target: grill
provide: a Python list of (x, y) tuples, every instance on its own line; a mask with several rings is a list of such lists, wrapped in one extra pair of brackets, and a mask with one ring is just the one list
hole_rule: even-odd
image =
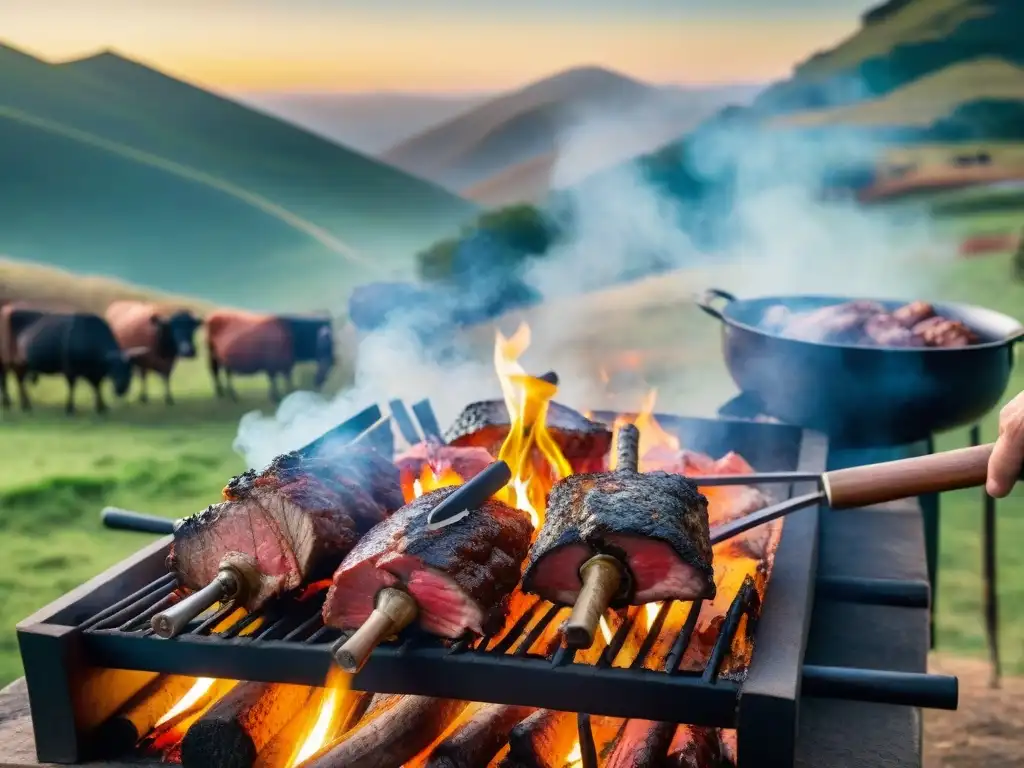
[[(589, 664), (563, 645), (549, 658), (530, 649), (565, 609), (537, 600), (505, 634), (469, 641), (443, 642), (412, 630), (376, 650), (352, 682), (352, 688), (366, 691), (423, 695), (738, 729), (740, 768), (793, 765), (800, 695), (927, 707), (956, 708), (956, 678), (802, 664), (815, 591), (849, 602), (927, 607), (930, 595), (917, 581), (833, 578), (816, 583), (819, 509), (813, 506), (788, 516), (762, 602), (749, 576), (731, 604), (703, 670), (681, 669), (679, 664), (692, 640), (700, 605), (695, 603), (657, 670), (645, 664), (673, 605), (663, 604), (640, 643), (636, 658), (623, 668), (614, 661), (644, 610), (636, 610), (618, 627), (599, 659)], [(214, 631), (234, 611), (231, 605), (193, 622), (188, 631), (170, 641), (155, 637), (148, 620), (171, 603), (175, 584), (163, 566), (171, 540), (165, 537), (21, 622), (18, 632), (34, 724), (47, 737), (36, 741), (40, 761), (74, 764), (91, 755), (93, 729), (157, 673), (322, 686), (333, 660), (331, 650), (342, 635), (320, 623), (322, 597), (282, 602)], [(827, 441), (820, 435), (784, 425), (657, 415), (660, 425), (688, 447), (714, 456), (737, 450), (762, 472), (823, 472), (827, 461)], [(724, 664), (743, 615), (756, 624), (753, 657), (744, 675), (731, 673)], [(779, 500), (815, 490), (807, 483), (763, 488)], [(583, 714), (579, 719), (584, 764), (591, 768), (589, 721)], [(370, 409), (359, 416), (361, 430), (389, 424)], [(617, 414), (600, 412), (593, 417), (611, 424)], [(429, 404), (419, 403), (415, 412), (429, 412)]]

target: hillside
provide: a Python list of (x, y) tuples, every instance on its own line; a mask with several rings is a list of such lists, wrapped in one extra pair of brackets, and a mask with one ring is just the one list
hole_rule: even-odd
[[(585, 67), (566, 71), (501, 96), (410, 139), (380, 155), (394, 166), (473, 197), (478, 189), (492, 190), (503, 187), (500, 176), (546, 156), (555, 157), (572, 150), (573, 145), (582, 140), (629, 157), (654, 149), (668, 137), (676, 137), (736, 96), (750, 98), (753, 88), (703, 94), (651, 86), (599, 67)], [(576, 173), (580, 177), (609, 161), (597, 151)], [(524, 198), (506, 190), (497, 195), (489, 191), (487, 199), (518, 200)]]
[(139, 284), (238, 305), (280, 307), (340, 301), (355, 282), (407, 270), (416, 248), (455, 227), (475, 210), (471, 204), (439, 188), (290, 125), (110, 53), (58, 66), (0, 45), (0, 160), (6, 171), (0, 178), (0, 203), (14, 224), (0, 231), (0, 250), (74, 271), (113, 275)]
[(102, 313), (115, 300), (135, 299), (188, 308), (197, 313), (205, 313), (213, 307), (210, 303), (192, 298), (153, 291), (122, 281), (104, 277), (76, 274), (55, 268), (7, 258), (0, 256), (0, 304), (15, 301), (28, 301), (45, 305), (58, 304), (89, 312)]
[(972, 19), (983, 18), (991, 12), (985, 0), (888, 0), (865, 14), (862, 28), (830, 50), (819, 53), (796, 68), (796, 75), (802, 77), (823, 77), (852, 68), (871, 58), (888, 55), (896, 46), (942, 41), (964, 22)]
[(1024, 101), (1024, 68), (999, 58), (986, 57), (957, 63), (914, 81), (881, 97), (851, 105), (784, 116), (776, 120), (774, 124), (796, 127), (836, 125), (895, 126), (928, 126), (951, 113), (964, 102), (987, 99)]
[(375, 155), (485, 102), (493, 95), (427, 95), (412, 93), (269, 93), (239, 94), (237, 98), (244, 103), (298, 125), (343, 145), (370, 155)]

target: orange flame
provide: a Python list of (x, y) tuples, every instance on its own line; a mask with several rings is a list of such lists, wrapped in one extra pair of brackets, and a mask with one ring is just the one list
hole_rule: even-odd
[[(572, 473), (572, 468), (546, 426), (548, 406), (558, 389), (554, 384), (527, 375), (517, 361), (530, 345), (530, 329), (524, 322), (508, 340), (499, 331), (496, 335), (494, 363), (510, 419), (510, 429), (497, 458), (506, 462), (512, 471), (512, 480), (499, 495), (503, 501), (526, 512), (537, 530), (543, 523), (543, 515), (551, 483)], [(535, 465), (534, 454), (539, 453), (546, 467)], [(554, 477), (547, 479), (544, 470)]]
[(565, 764), (566, 768), (582, 768), (583, 763), (582, 758), (582, 750), (580, 742), (577, 741), (567, 756), (566, 755)]
[(440, 475), (436, 474), (430, 464), (424, 464), (419, 477), (413, 480), (412, 488), (413, 498), (418, 498), (424, 494), (441, 488), (461, 485), (464, 479), (450, 467), (441, 471)]
[[(224, 695), (235, 685), (235, 681), (224, 681), (213, 678), (198, 678), (190, 689), (162, 715), (156, 723), (153, 729), (157, 729), (184, 715), (193, 713), (197, 710), (212, 705), (216, 699)], [(213, 627), (212, 634), (221, 631), (233, 625), (242, 619), (247, 613), (240, 608), (231, 613)], [(259, 618), (239, 632), (239, 636), (245, 636), (257, 630), (263, 622), (263, 618)], [(221, 683), (227, 684), (227, 688), (220, 690)], [(211, 701), (211, 693), (216, 694), (215, 698)], [(214, 686), (218, 686), (218, 690), (214, 690)], [(220, 609), (220, 604), (214, 609)]]
[(306, 736), (299, 744), (295, 754), (289, 764), (289, 768), (296, 768), (313, 756), (333, 737), (340, 723), (344, 700), (350, 689), (351, 676), (332, 666), (328, 674), (327, 684), (320, 694), (320, 703), (315, 720)]

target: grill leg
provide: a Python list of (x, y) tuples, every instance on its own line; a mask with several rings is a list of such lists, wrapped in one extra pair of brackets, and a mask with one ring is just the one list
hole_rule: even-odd
[[(937, 567), (939, 548), (939, 494), (927, 494), (920, 497), (919, 501), (922, 513), (926, 553), (926, 560), (928, 576), (931, 592), (931, 599), (929, 623), (930, 637), (929, 641), (931, 650), (935, 648), (935, 608), (937, 601)], [(935, 450), (934, 437), (929, 437), (927, 443), (927, 453), (932, 454)]]
[[(982, 546), (983, 568), (983, 596), (986, 633), (991, 664), (990, 679), (990, 687), (998, 687), (1001, 679), (1001, 667), (999, 643), (996, 537), (996, 500), (982, 490), (983, 508), (983, 535)], [(980, 427), (976, 425), (970, 430), (971, 445), (979, 445), (981, 441)]]

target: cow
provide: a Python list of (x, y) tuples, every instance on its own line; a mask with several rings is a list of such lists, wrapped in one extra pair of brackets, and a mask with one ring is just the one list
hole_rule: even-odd
[[(289, 390), (293, 389), (292, 372), (296, 362), (314, 361), (317, 365), (315, 385), (318, 390), (322, 387), (334, 363), (333, 334), (330, 320), (318, 318), (284, 317), (233, 310), (216, 310), (206, 318), (206, 331), (210, 369), (217, 397), (227, 397), (238, 400), (231, 376), (264, 373), (268, 376), (270, 398), (274, 401), (281, 399), (276, 377), (283, 377)], [(222, 369), (225, 375), (223, 385), (219, 374)]]
[[(63, 375), (69, 384), (65, 409), (68, 414), (75, 413), (74, 392), (78, 378), (84, 378), (94, 389), (97, 414), (108, 411), (100, 386), (105, 378), (110, 378), (116, 395), (123, 398), (130, 384), (132, 360), (145, 352), (144, 348), (121, 350), (106, 320), (96, 314), (82, 312), (51, 312), (41, 309), (6, 306), (0, 312), (0, 354), (4, 367), (13, 372), (18, 385), (20, 405), (24, 411), (32, 410), (26, 389), (26, 380), (42, 375)], [(11, 405), (5, 384), (3, 395), (5, 408)]]
[(164, 378), (165, 404), (173, 404), (170, 380), (171, 374), (178, 358), (196, 358), (195, 332), (202, 324), (202, 320), (186, 310), (168, 311), (150, 302), (127, 300), (111, 302), (105, 313), (105, 317), (121, 348), (132, 348), (141, 347), (148, 350), (133, 361), (140, 380), (139, 402), (148, 403), (147, 375), (151, 370)]

